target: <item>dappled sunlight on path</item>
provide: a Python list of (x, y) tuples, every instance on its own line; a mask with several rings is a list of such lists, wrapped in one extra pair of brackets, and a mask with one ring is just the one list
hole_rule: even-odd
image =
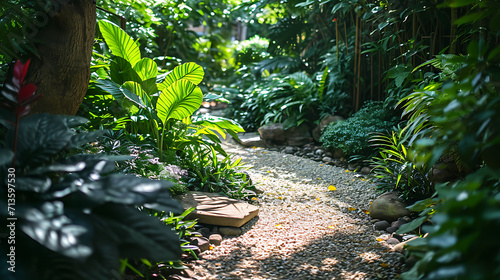
[(258, 199), (261, 207), (259, 216), (243, 227), (243, 234), (237, 237), (225, 238), (221, 245), (203, 253), (201, 258), (194, 266), (197, 279), (395, 279), (400, 271), (400, 255), (391, 251), (381, 243), (376, 240), (378, 232), (373, 231), (369, 217), (364, 210), (376, 195), (370, 182), (364, 178), (356, 177), (343, 169), (292, 156), (260, 149), (240, 148), (230, 146), (226, 149), (240, 157), (248, 164), (254, 166), (247, 171), (261, 192)]

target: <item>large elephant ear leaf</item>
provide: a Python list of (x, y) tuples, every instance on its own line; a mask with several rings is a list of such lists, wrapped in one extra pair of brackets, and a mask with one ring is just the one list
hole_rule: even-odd
[(143, 58), (135, 64), (133, 68), (142, 80), (147, 80), (153, 78), (157, 79), (156, 78), (158, 74), (158, 70), (156, 62), (149, 58)]
[(185, 63), (181, 65), (174, 68), (172, 72), (167, 75), (163, 83), (164, 87), (168, 87), (177, 81), (183, 79), (187, 80), (196, 85), (198, 85), (203, 79), (204, 75), (204, 71), (202, 67), (195, 63), (189, 62), (191, 63)]
[(187, 80), (182, 79), (173, 83), (173, 84), (163, 90), (157, 102), (156, 107), (159, 119), (163, 122), (171, 118), (181, 120), (193, 114), (201, 105), (203, 98), (202, 90), (199, 87)]
[(127, 60), (133, 66), (141, 59), (139, 47), (137, 45), (131, 38), (128, 34), (119, 27), (113, 23), (106, 21), (101, 20), (99, 23), (99, 28), (108, 46), (114, 55), (121, 57)]
[(124, 95), (129, 99), (138, 105), (142, 108), (151, 106), (151, 100), (149, 96), (144, 91), (139, 83), (128, 81), (128, 82), (123, 83), (122, 88), (127, 89), (127, 91), (124, 91)]

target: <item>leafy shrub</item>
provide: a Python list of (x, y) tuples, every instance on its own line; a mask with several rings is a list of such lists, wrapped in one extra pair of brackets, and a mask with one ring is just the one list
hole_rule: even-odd
[(274, 123), (283, 122), (285, 130), (286, 129), (305, 123), (311, 124), (316, 121), (319, 115), (316, 109), (319, 104), (317, 96), (317, 86), (305, 72), (297, 72), (289, 75), (272, 74), (267, 77), (257, 80), (249, 87), (235, 96), (231, 97), (231, 109), (230, 116), (236, 119), (249, 130), (256, 130), (259, 126), (269, 123)]
[(324, 148), (333, 149), (340, 149), (348, 156), (358, 155), (367, 156), (374, 153), (374, 148), (370, 146), (369, 141), (370, 136), (375, 133), (380, 133), (389, 131), (396, 123), (398, 119), (393, 110), (387, 110), (381, 102), (368, 101), (361, 109), (346, 120), (332, 123), (323, 130), (320, 140)]
[[(0, 172), (1, 176), (0, 193), (5, 199), (0, 199), (0, 216), (5, 220), (15, 218), (10, 227), (1, 229), (1, 279), (110, 279), (120, 273), (120, 259), (137, 259), (144, 258), (156, 261), (166, 261), (179, 259), (181, 253), (178, 236), (169, 228), (156, 219), (138, 211), (137, 207), (142, 206), (167, 212), (181, 212), (180, 204), (169, 197), (168, 188), (173, 185), (167, 181), (152, 180), (124, 174), (112, 174), (115, 167), (114, 160), (124, 160), (124, 157), (107, 157), (103, 155), (68, 154), (68, 150), (93, 140), (104, 132), (76, 133), (74, 129), (87, 121), (80, 117), (43, 114), (21, 117), (29, 113), (31, 103), (39, 97), (35, 93), (36, 85), (23, 83), (29, 65), (16, 62), (13, 78), (1, 92), (2, 103), (8, 105), (8, 110), (0, 109), (0, 134), (3, 138), (0, 145)], [(9, 271), (9, 266), (16, 270), (15, 275)], [(15, 258), (15, 266), (7, 263)]]
[(500, 247), (497, 241), (500, 228), (500, 220), (498, 214), (500, 210), (500, 177), (497, 169), (485, 167), (470, 175), (463, 181), (452, 184), (443, 184), (436, 186), (438, 195), (437, 200), (442, 201), (434, 207), (435, 213), (431, 219), (433, 225), (422, 227), (430, 235), (426, 238), (421, 238), (407, 244), (412, 253), (421, 260), (412, 269), (402, 275), (402, 279), (420, 279), (424, 276), (428, 279), (496, 279), (500, 277)]
[(450, 58), (448, 62), (460, 65), (455, 77), (445, 80), (436, 97), (428, 103), (427, 113), (434, 128), (427, 136), (416, 140), (417, 159), (421, 164), (432, 165), (446, 153), (455, 152), (459, 156), (461, 164), (467, 167), (469, 175), (462, 181), (435, 186), (440, 203), (434, 207), (435, 213), (429, 221), (434, 225), (424, 228), (429, 232), (429, 236), (408, 244), (411, 253), (420, 258), (413, 269), (401, 275), (403, 279), (495, 279), (500, 277), (499, 263), (500, 257), (497, 239), (495, 234), (500, 228), (499, 218), (500, 200), (498, 150), (500, 108), (498, 66), (500, 46), (490, 50), (483, 40), (471, 42), (468, 47), (468, 56)]
[(379, 155), (374, 157), (369, 161), (371, 165), (375, 165), (374, 172), (376, 179), (377, 188), (385, 192), (398, 191), (404, 200), (413, 201), (420, 200), (431, 196), (434, 192), (434, 188), (430, 178), (432, 170), (424, 165), (419, 165), (414, 156), (411, 156), (412, 152), (412, 148), (409, 144), (409, 140), (414, 134), (406, 127), (397, 131), (392, 131), (390, 135), (381, 134), (373, 136), (370, 140), (376, 144), (373, 145), (379, 148)]

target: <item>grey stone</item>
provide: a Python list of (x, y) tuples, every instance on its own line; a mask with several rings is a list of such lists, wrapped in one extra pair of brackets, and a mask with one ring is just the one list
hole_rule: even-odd
[(324, 151), (322, 149), (318, 149), (314, 152), (316, 155), (320, 155), (320, 156), (324, 154)]
[(198, 230), (198, 231), (203, 237), (207, 237), (207, 239), (210, 235), (210, 229), (205, 227), (203, 227)]
[(397, 239), (392, 237), (388, 239), (387, 238), (386, 242), (391, 245), (395, 245), (400, 243), (401, 242)]
[(360, 173), (361, 173), (366, 175), (371, 173), (371, 168), (367, 167), (363, 167), (362, 169), (361, 167)]
[(310, 158), (314, 157), (314, 154), (312, 153), (308, 153), (306, 154), (305, 155), (305, 156)]
[(369, 221), (373, 224), (380, 221), (380, 219), (372, 219)]
[(220, 227), (219, 230), (220, 234), (226, 236), (237, 236), (241, 234), (242, 232), (241, 228), (235, 227)]
[(236, 139), (238, 143), (242, 145), (247, 147), (256, 146), (263, 146), (264, 144), (258, 132), (250, 132), (248, 133), (238, 133), (238, 138)]
[(296, 151), (295, 150), (293, 147), (289, 146), (288, 146), (284, 149), (284, 153), (288, 154), (292, 154)]
[(313, 139), (311, 135), (309, 126), (304, 123), (297, 127), (293, 127), (284, 131), (285, 136), (287, 144), (291, 146), (301, 146), (309, 143), (313, 141)]
[(326, 151), (325, 156), (333, 158), (333, 153), (329, 152), (327, 152)]
[(379, 222), (375, 222), (373, 226), (375, 228), (373, 229), (380, 230), (385, 230), (390, 226), (389, 222), (385, 221), (377, 221)]
[(221, 244), (222, 240), (222, 236), (219, 234), (211, 234), (209, 238), (209, 243), (215, 246), (219, 246)]
[(197, 246), (200, 250), (202, 252), (208, 250), (210, 246), (209, 241), (207, 238), (203, 237), (192, 237), (190, 243), (192, 245), (193, 245)]
[(317, 127), (314, 128), (312, 132), (313, 137), (316, 142), (319, 142), (319, 138), (321, 137), (322, 130), (331, 123), (333, 122), (342, 121), (344, 120), (344, 118), (339, 116), (334, 116), (330, 114), (329, 114), (324, 117), (321, 120)]
[(330, 157), (323, 157), (322, 160), (323, 162), (328, 163), (332, 161), (332, 158)]
[(399, 229), (395, 227), (390, 226), (392, 227), (390, 227), (386, 228), (386, 232), (391, 233), (393, 233), (397, 231)]
[(310, 137), (291, 137), (293, 138), (288, 138), (286, 142), (288, 145), (297, 146), (301, 146), (311, 142), (312, 140), (312, 138)]
[(312, 147), (308, 146), (306, 146), (303, 148), (303, 152), (306, 153), (311, 153), (313, 151)]
[(369, 214), (371, 218), (376, 218), (382, 220), (386, 220), (390, 222), (397, 220), (398, 218), (410, 215), (410, 211), (405, 208), (406, 207), (402, 200), (398, 198), (396, 194), (391, 192), (383, 194), (376, 199), (370, 204), (369, 209)]
[(334, 158), (339, 159), (343, 160), (342, 159), (343, 155), (344, 157), (344, 152), (342, 150), (338, 149), (337, 148), (334, 152)]
[(270, 123), (272, 124), (267, 124), (259, 128), (258, 131), (260, 135), (260, 138), (269, 144), (272, 143), (285, 143), (286, 139), (285, 132), (281, 123)]
[(399, 220), (394, 221), (391, 223), (391, 227), (394, 227), (399, 229), (400, 226), (408, 222), (401, 218), (397, 219)]

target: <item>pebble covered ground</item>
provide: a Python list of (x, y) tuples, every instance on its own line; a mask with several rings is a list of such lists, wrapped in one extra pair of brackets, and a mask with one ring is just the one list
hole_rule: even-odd
[(199, 260), (191, 264), (195, 279), (251, 280), (272, 279), (396, 279), (401, 272), (403, 255), (392, 251), (390, 246), (377, 237), (382, 233), (374, 230), (367, 212), (370, 203), (378, 195), (368, 177), (362, 176), (342, 168), (320, 163), (308, 159), (260, 148), (246, 148), (227, 143), (226, 150), (237, 157), (241, 157), (243, 162), (252, 167), (248, 171), (253, 181), (262, 192), (258, 197), (260, 208), (259, 216), (242, 227), (244, 234), (234, 237), (225, 237), (220, 246), (202, 253)]

